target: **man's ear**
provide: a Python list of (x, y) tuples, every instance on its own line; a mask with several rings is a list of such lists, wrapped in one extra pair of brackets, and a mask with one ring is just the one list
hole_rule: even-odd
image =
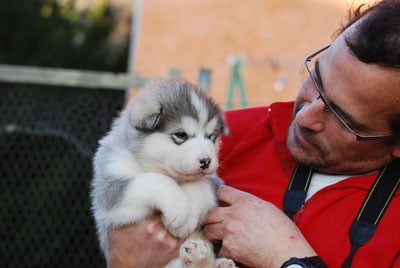
[(161, 105), (160, 110), (147, 116), (142, 118), (136, 122), (134, 126), (137, 130), (144, 131), (153, 131), (157, 126), (160, 120), (161, 116), (163, 112), (163, 108)]
[(392, 151), (392, 156), (396, 158), (400, 158), (400, 142), (397, 142), (393, 150)]

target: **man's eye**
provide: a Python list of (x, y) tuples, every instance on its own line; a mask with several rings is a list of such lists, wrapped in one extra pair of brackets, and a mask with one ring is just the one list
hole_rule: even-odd
[(174, 142), (179, 145), (180, 144), (181, 144), (187, 140), (188, 138), (188, 137), (187, 133), (183, 132), (176, 132), (172, 134), (171, 137)]
[(332, 111), (326, 103), (324, 103), (324, 112), (330, 113), (333, 114), (333, 112)]
[(315, 70), (312, 74), (313, 77), (315, 81), (318, 85), (319, 86), (321, 86), (321, 80), (320, 82), (319, 78), (315, 72)]
[(321, 100), (323, 102), (324, 106), (324, 112), (332, 113), (331, 109), (329, 107), (326, 102), (326, 100), (325, 102), (320, 92), (318, 96), (316, 99), (317, 100)]

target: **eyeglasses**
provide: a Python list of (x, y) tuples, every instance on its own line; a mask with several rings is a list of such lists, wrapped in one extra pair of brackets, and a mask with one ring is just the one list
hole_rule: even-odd
[(326, 109), (349, 131), (356, 136), (356, 141), (383, 140), (389, 140), (393, 138), (393, 134), (373, 135), (362, 134), (358, 131), (350, 127), (344, 118), (336, 112), (334, 108), (329, 104), (324, 95), (323, 91), (320, 86), (316, 79), (312, 73), (310, 68), (308, 65), (313, 61), (316, 56), (330, 47), (330, 44), (307, 57), (304, 64), (309, 76), (311, 79), (319, 95), (318, 98), (321, 99), (324, 104)]

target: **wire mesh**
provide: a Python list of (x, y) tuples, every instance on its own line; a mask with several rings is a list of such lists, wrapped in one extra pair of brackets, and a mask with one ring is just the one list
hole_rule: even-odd
[(99, 249), (93, 221), (90, 211), (89, 188), (92, 172), (92, 157), (99, 139), (110, 127), (112, 119), (121, 110), (124, 100), (124, 91), (108, 90), (93, 90), (36, 85), (0, 83), (0, 242), (0, 267), (105, 267), (105, 262)]

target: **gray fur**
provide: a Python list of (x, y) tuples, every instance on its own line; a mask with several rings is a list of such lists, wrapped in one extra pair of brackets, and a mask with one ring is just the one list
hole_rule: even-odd
[(205, 90), (183, 80), (175, 80), (173, 81), (169, 81), (165, 83), (158, 83), (153, 89), (157, 90), (156, 98), (158, 103), (162, 104), (162, 113), (153, 129), (155, 131), (164, 131), (171, 125), (180, 121), (183, 115), (191, 117), (196, 120), (199, 120), (197, 112), (191, 101), (191, 92), (195, 92), (205, 105), (208, 113), (208, 121), (211, 121), (216, 115), (218, 119), (218, 126), (215, 132), (218, 136), (222, 131), (225, 135), (229, 135), (229, 131), (227, 126), (223, 117), (223, 113), (219, 106), (206, 94)]
[(122, 179), (106, 180), (105, 179), (106, 183), (102, 202), (107, 211), (111, 209), (119, 203), (123, 196), (125, 192), (125, 190), (131, 179), (124, 179), (120, 178)]
[(191, 102), (190, 90), (179, 90), (179, 88), (188, 87), (187, 83), (184, 82), (159, 92), (158, 96), (159, 98), (159, 102), (163, 104), (163, 108), (164, 110), (157, 128), (158, 131), (162, 131), (166, 129), (167, 126), (172, 124), (177, 123), (182, 119), (182, 115), (189, 116), (197, 120), (198, 120), (198, 116), (196, 111)]
[(213, 188), (215, 194), (217, 195), (217, 191), (220, 186), (225, 184), (224, 183), (222, 179), (220, 179), (216, 174), (208, 179), (210, 180), (210, 181)]

